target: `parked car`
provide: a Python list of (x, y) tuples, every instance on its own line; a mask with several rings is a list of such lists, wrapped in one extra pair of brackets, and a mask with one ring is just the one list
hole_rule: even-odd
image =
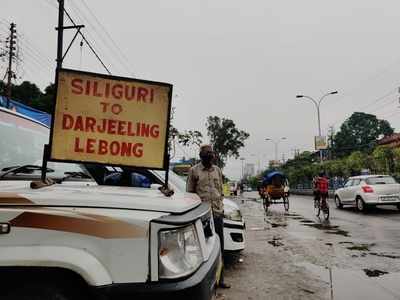
[[(46, 175), (53, 181), (41, 188), (34, 184), (40, 182), (42, 152), (44, 144), (48, 141), (49, 129), (40, 123), (9, 110), (0, 108), (0, 273), (2, 283), (0, 299), (62, 299), (66, 300), (83, 299), (142, 299), (146, 297), (180, 299), (212, 299), (221, 268), (221, 252), (219, 240), (212, 224), (210, 205), (201, 202), (197, 196), (176, 191), (170, 198), (153, 187), (164, 183), (156, 176), (151, 177), (148, 188), (125, 186), (104, 186), (103, 168), (88, 169), (81, 165), (60, 163), (49, 163)], [(138, 175), (133, 178), (137, 185), (144, 184), (144, 179)]]
[[(224, 197), (223, 201), (224, 205), (224, 251), (227, 252), (242, 251), (245, 247), (245, 222), (241, 212), (238, 205), (233, 201)], [(181, 177), (171, 172), (170, 175), (170, 182), (174, 187), (176, 189), (182, 191), (186, 191), (186, 184), (185, 180)], [(158, 171), (160, 175), (164, 173)]]
[(350, 177), (343, 187), (336, 190), (335, 193), (335, 202), (337, 209), (347, 205), (356, 206), (359, 211), (363, 211), (370, 207), (381, 205), (395, 205), (400, 210), (400, 185), (393, 177), (385, 175), (366, 175), (360, 176)]

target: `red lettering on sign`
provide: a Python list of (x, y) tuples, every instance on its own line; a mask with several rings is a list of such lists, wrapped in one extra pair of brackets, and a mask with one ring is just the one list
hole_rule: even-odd
[(147, 124), (142, 123), (141, 125), (140, 136), (145, 137), (149, 137), (150, 131), (150, 126)]
[(136, 143), (138, 144), (134, 144), (132, 151), (133, 155), (139, 158), (143, 156), (143, 144), (141, 143)]
[(96, 131), (95, 130), (96, 119), (92, 117), (86, 117), (85, 131), (87, 132), (91, 131), (92, 132)]
[(110, 151), (111, 155), (115, 156), (119, 154), (120, 150), (120, 144), (118, 142), (114, 141), (112, 143), (111, 141), (110, 147)]
[(106, 130), (106, 125), (107, 121), (106, 119), (102, 119), (101, 127), (99, 124), (97, 127), (97, 131), (100, 133), (104, 133)]
[(119, 121), (118, 124), (118, 132), (117, 130), (118, 135), (126, 135), (125, 127), (126, 125), (126, 121)]
[(117, 99), (121, 99), (123, 95), (123, 88), (121, 84), (117, 84), (112, 87), (112, 93), (113, 97)]
[(83, 89), (82, 85), (83, 83), (82, 79), (81, 79), (76, 78), (71, 81), (72, 91), (75, 94), (81, 94), (83, 93)]
[(93, 84), (93, 96), (100, 97), (104, 96), (102, 94), (98, 92), (98, 82), (95, 81)]
[(84, 149), (79, 147), (80, 145), (80, 140), (77, 136), (75, 139), (75, 144), (74, 151), (80, 153), (80, 152), (84, 152)]
[(108, 144), (107, 141), (103, 140), (99, 140), (99, 145), (98, 154), (103, 155), (107, 154), (108, 150), (107, 148)]
[(126, 100), (128, 100), (129, 101), (134, 99), (135, 95), (135, 87), (133, 86), (129, 87), (131, 86), (126, 85), (125, 88), (125, 96)]
[(146, 102), (146, 98), (148, 95), (148, 90), (145, 88), (139, 87), (138, 89), (138, 93), (137, 100), (140, 101)]
[(88, 80), (87, 82), (86, 80), (86, 86), (85, 93), (86, 95), (90, 95), (90, 83), (92, 83)]
[(71, 115), (67, 114), (63, 114), (62, 125), (62, 129), (67, 130), (71, 129), (72, 128), (74, 123), (74, 119)]
[(107, 133), (112, 134), (116, 134), (116, 120), (108, 120), (108, 129)]
[(153, 138), (158, 138), (159, 136), (159, 127), (158, 125), (154, 125), (150, 127), (150, 136)]
[(80, 130), (80, 131), (84, 131), (84, 128), (82, 116), (77, 116), (76, 119), (74, 129), (75, 131)]
[(95, 149), (94, 148), (96, 141), (96, 139), (93, 139), (89, 138), (88, 140), (87, 138), (86, 148), (86, 152), (89, 153), (95, 153)]

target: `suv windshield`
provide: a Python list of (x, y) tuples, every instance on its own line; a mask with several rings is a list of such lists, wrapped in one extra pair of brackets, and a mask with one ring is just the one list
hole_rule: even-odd
[[(171, 171), (169, 173), (169, 182), (173, 185), (181, 192), (186, 192), (186, 182), (184, 179), (184, 177), (182, 177), (176, 174), (175, 172)], [(155, 171), (155, 173), (157, 173), (160, 178), (165, 178), (165, 171)]]
[[(49, 138), (49, 129), (44, 125), (40, 124), (18, 115), (12, 112), (1, 109), (0, 114), (0, 174), (2, 169), (12, 167), (26, 165), (37, 165), (41, 166), (44, 144), (48, 142)], [(46, 175), (49, 177), (64, 177), (66, 172), (87, 172), (77, 164), (63, 163), (57, 163), (49, 162), (47, 166), (55, 171)], [(31, 175), (40, 175), (40, 170), (28, 173)]]
[(366, 179), (366, 183), (370, 185), (387, 184), (395, 184), (396, 182), (394, 178), (390, 176), (381, 176), (377, 177), (371, 177)]

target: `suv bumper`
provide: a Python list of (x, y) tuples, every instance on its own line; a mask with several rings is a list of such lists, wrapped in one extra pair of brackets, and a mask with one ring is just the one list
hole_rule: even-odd
[(94, 288), (94, 294), (98, 295), (100, 299), (132, 299), (133, 296), (137, 299), (156, 299), (175, 297), (171, 299), (186, 299), (207, 300), (211, 299), (215, 291), (217, 280), (222, 264), (220, 244), (218, 239), (208, 260), (194, 273), (188, 277), (180, 280), (155, 282), (151, 283), (116, 283), (111, 285)]

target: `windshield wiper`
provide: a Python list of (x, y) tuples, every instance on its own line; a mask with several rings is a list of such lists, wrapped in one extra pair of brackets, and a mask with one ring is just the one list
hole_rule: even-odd
[[(13, 166), (2, 168), (4, 169), (0, 170), (5, 172), (0, 175), (0, 178), (3, 178), (9, 174), (27, 173), (30, 174), (38, 170), (42, 170), (42, 166), (34, 165), (23, 165), (21, 166)], [(47, 168), (45, 173), (54, 172), (54, 170), (50, 168)]]
[(83, 172), (64, 172), (64, 173), (66, 176), (58, 180), (55, 182), (59, 184), (66, 180), (70, 178), (76, 178), (91, 179), (91, 177), (85, 173)]

